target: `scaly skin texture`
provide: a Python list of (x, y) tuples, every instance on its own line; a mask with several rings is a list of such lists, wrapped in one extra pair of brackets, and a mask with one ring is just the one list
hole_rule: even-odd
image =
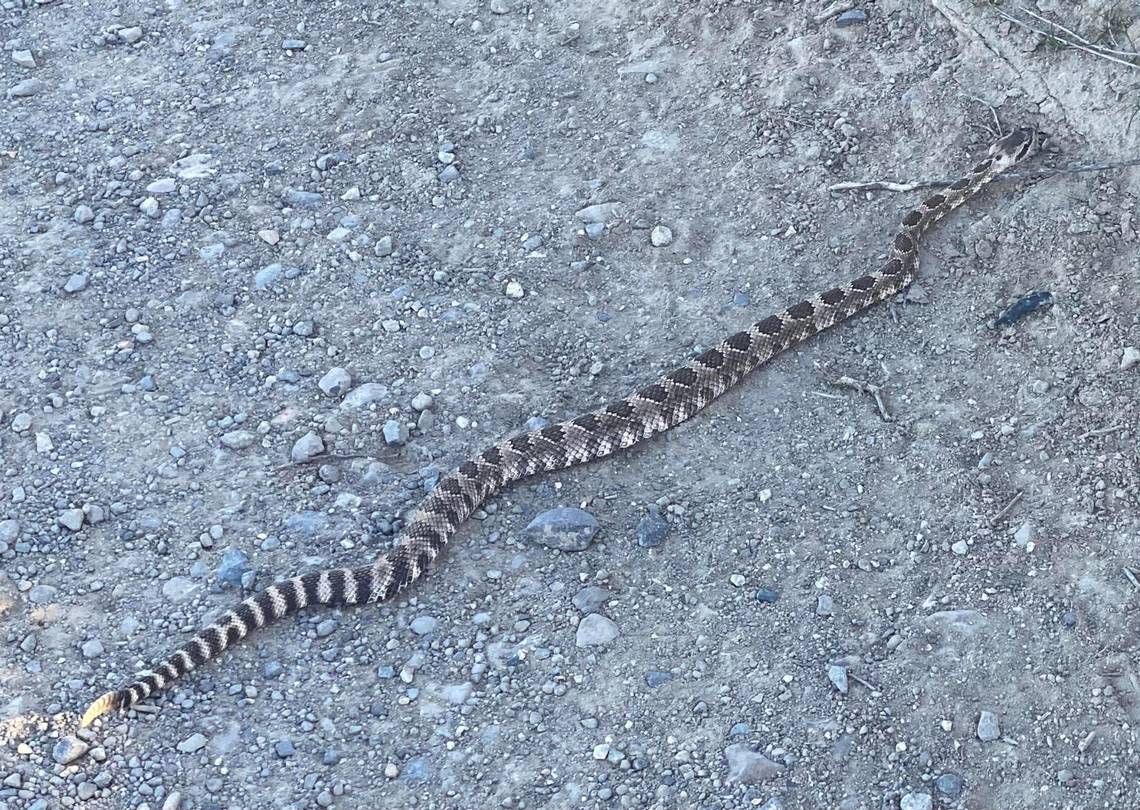
[(319, 570), (276, 583), (242, 601), (131, 684), (96, 698), (80, 720), (84, 727), (109, 710), (125, 711), (213, 658), (251, 632), (310, 605), (354, 605), (389, 600), (417, 581), (441, 553), (462, 524), (488, 499), (513, 482), (542, 471), (553, 471), (603, 458), (670, 429), (695, 415), (752, 371), (789, 348), (906, 288), (916, 278), (918, 241), (935, 222), (971, 198), (994, 177), (1035, 152), (1044, 138), (1033, 129), (1021, 128), (993, 143), (986, 157), (960, 179), (908, 212), (893, 240), (888, 261), (876, 271), (812, 297), (751, 325), (637, 392), (590, 413), (501, 442), (469, 460), (439, 482), (406, 524), (395, 549), (362, 567)]

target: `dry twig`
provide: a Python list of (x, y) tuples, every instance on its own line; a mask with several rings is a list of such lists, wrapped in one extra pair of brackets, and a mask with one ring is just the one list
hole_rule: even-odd
[[(1076, 39), (1070, 38), (1052, 31), (1045, 31), (1001, 10), (997, 9), (998, 14), (1009, 21), (1023, 28), (1039, 35), (1044, 36), (1068, 46), (1091, 54), (1118, 64), (1135, 69), (1140, 69), (1140, 65), (1135, 62), (1120, 58), (1113, 49), (1106, 49), (1088, 42), (1082, 38), (1078, 37), (1062, 27), (1021, 7), (1022, 11), (1046, 22), (1058, 30), (1065, 31)], [(1129, 58), (1134, 59), (1140, 57), (1138, 53), (1131, 53)]]
[(989, 521), (992, 528), (996, 526), (1000, 521), (1004, 519), (1021, 500), (1024, 492), (1019, 490), (1016, 495)]
[(889, 422), (894, 420), (888, 408), (880, 386), (855, 379), (845, 375), (828, 383), (834, 386), (849, 388), (859, 392), (868, 394), (873, 397), (882, 420)]

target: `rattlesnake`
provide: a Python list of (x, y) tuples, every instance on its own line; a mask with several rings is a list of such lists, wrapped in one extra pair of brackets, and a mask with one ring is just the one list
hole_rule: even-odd
[(312, 604), (351, 605), (388, 600), (415, 582), (439, 555), (465, 520), (493, 495), (511, 483), (541, 471), (552, 471), (599, 459), (672, 428), (693, 416), (763, 363), (787, 349), (906, 288), (917, 276), (917, 251), (920, 238), (939, 219), (969, 199), (997, 175), (1036, 151), (1045, 138), (1033, 128), (1020, 128), (995, 141), (984, 158), (959, 179), (906, 214), (891, 246), (889, 260), (878, 270), (796, 304), (737, 333), (631, 395), (573, 419), (511, 438), (482, 452), (439, 481), (405, 526), (395, 548), (364, 567), (317, 570), (270, 586), (241, 602), (132, 684), (96, 698), (80, 720), (84, 727), (109, 710), (125, 710), (215, 657), (250, 632)]

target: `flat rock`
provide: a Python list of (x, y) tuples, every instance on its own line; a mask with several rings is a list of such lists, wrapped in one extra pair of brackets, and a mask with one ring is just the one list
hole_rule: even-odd
[(222, 445), (227, 448), (236, 450), (248, 448), (256, 441), (256, 435), (252, 431), (244, 430), (233, 430), (222, 435), (220, 440)]
[(205, 747), (208, 741), (206, 737), (200, 733), (194, 733), (177, 744), (177, 750), (183, 753), (193, 753), (198, 751)]
[(594, 613), (601, 609), (613, 595), (608, 589), (598, 586), (590, 585), (582, 588), (576, 593), (572, 600), (575, 607), (584, 614)]
[(365, 383), (356, 387), (345, 396), (341, 403), (340, 408), (347, 410), (356, 410), (366, 407), (370, 404), (382, 401), (388, 397), (388, 389), (380, 383)]
[(775, 777), (782, 773), (784, 766), (771, 760), (745, 743), (736, 743), (725, 748), (724, 752), (728, 765), (727, 781), (731, 783), (754, 785)]
[(526, 536), (532, 543), (564, 551), (581, 551), (587, 548), (600, 527), (593, 514), (576, 507), (560, 507), (543, 512), (534, 518), (524, 531)]

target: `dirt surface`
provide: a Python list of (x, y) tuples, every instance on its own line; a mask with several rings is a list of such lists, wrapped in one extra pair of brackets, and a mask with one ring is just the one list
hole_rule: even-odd
[[(924, 243), (918, 287), (772, 363), (690, 423), (609, 461), (525, 482), (496, 499), (406, 600), (372, 609), (309, 611), (254, 636), (130, 716), (110, 716), (76, 738), (77, 714), (253, 588), (325, 563), (358, 563), (383, 550), (436, 476), (536, 417), (562, 419), (623, 394), (727, 333), (880, 262), (895, 224), (922, 193), (828, 192), (836, 181), (953, 178), (985, 152), (993, 123), (1041, 126), (1054, 140), (1035, 166), (1131, 159), (1140, 153), (1136, 70), (1034, 35), (967, 0), (863, 3), (864, 20), (815, 19), (823, 3), (293, 3), (4, 1), (0, 149), (0, 808), (731, 808), (1123, 808), (1135, 797), (1140, 699), (1137, 425), (1137, 169), (1001, 182), (947, 219)], [(1031, 6), (1098, 42), (1140, 40), (1131, 4)], [(586, 551), (558, 551), (528, 541), (530, 520), (556, 506), (584, 507), (601, 527)], [(1054, 305), (996, 330), (994, 316), (1030, 291), (1050, 291)], [(293, 464), (294, 445), (312, 430), (331, 457)], [(881, 387), (887, 422), (872, 396), (830, 384), (843, 376)]]

